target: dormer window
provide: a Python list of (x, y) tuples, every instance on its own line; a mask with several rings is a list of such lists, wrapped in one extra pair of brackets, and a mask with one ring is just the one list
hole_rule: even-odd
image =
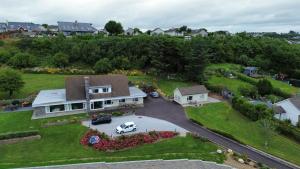
[(93, 94), (104, 93), (111, 93), (111, 89), (112, 90), (110, 86), (101, 86), (97, 87), (92, 87), (89, 89), (89, 93)]

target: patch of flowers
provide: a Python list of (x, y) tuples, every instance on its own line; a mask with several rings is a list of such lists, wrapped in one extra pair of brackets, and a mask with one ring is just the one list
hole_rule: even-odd
[[(146, 133), (141, 133), (130, 135), (122, 135), (118, 137), (114, 138), (109, 137), (104, 133), (92, 130), (89, 130), (82, 138), (80, 142), (81, 144), (86, 146), (90, 146), (98, 150), (105, 151), (112, 151), (119, 150), (145, 144), (150, 144), (162, 139), (167, 139), (172, 138), (178, 135), (178, 133), (170, 131), (163, 131), (159, 132), (153, 131)], [(93, 144), (90, 142), (91, 138), (95, 138), (96, 136), (99, 137), (99, 140)]]

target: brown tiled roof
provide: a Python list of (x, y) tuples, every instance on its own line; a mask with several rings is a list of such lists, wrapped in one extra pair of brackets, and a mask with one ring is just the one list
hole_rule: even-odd
[(296, 107), (300, 110), (300, 97), (292, 97), (294, 98), (290, 98), (289, 101)]
[(178, 88), (181, 94), (181, 95), (185, 96), (183, 95), (187, 95), (202, 94), (207, 93), (209, 92), (204, 85), (195, 85), (197, 86), (186, 87)]
[[(126, 76), (122, 75), (94, 75), (90, 76), (86, 76), (89, 77), (89, 85), (90, 87), (97, 86), (106, 86), (110, 85), (112, 87), (112, 91), (111, 93), (99, 94), (90, 94), (90, 99), (97, 99), (111, 97), (128, 96), (130, 95), (129, 91), (128, 80)], [(85, 100), (86, 98), (85, 93), (84, 78), (85, 76), (70, 76), (72, 77), (67, 77), (65, 81), (66, 93), (66, 101)]]

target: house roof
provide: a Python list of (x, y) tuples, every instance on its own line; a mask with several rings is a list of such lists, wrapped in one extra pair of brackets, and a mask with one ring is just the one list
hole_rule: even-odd
[(207, 30), (203, 28), (199, 29), (197, 29), (191, 30), (191, 33), (194, 34), (202, 32), (202, 31), (207, 32)]
[(186, 87), (178, 88), (178, 89), (183, 96), (187, 95), (202, 94), (207, 93), (209, 92), (204, 85), (194, 85), (196, 86)]
[(257, 70), (257, 67), (245, 67), (245, 70)]
[(7, 25), (6, 23), (0, 23), (0, 29), (6, 29)]
[(64, 89), (58, 89), (54, 90), (41, 90), (34, 101), (32, 105), (33, 107), (37, 107), (46, 104), (55, 104), (62, 103), (66, 101), (66, 90)]
[(300, 97), (292, 97), (294, 98), (290, 98), (289, 100), (294, 106), (300, 110)]
[(169, 29), (163, 32), (169, 33), (167, 32), (179, 32), (177, 28), (173, 28)]
[(39, 24), (35, 24), (30, 22), (8, 22), (7, 25), (7, 29), (10, 31), (15, 31), (20, 29), (21, 28), (25, 30), (36, 31), (41, 31), (41, 28)]
[(275, 114), (279, 114), (286, 113), (286, 112), (283, 108), (282, 106), (274, 106), (274, 109), (273, 107)]
[(97, 29), (93, 27), (91, 23), (83, 23), (75, 21), (76, 22), (63, 22), (59, 21), (57, 22), (58, 24), (58, 28), (60, 31), (69, 32), (93, 32), (97, 31)]
[[(127, 77), (123, 75), (95, 75), (91, 76), (86, 76), (89, 77), (89, 85), (90, 87), (97, 86), (111, 86), (112, 88), (112, 92), (110, 93), (104, 93), (94, 94), (90, 95), (90, 99), (97, 99), (113, 97), (128, 96), (130, 96)], [(72, 77), (67, 77), (65, 82), (66, 92), (66, 100), (69, 101), (80, 100), (84, 100), (86, 97), (85, 92), (84, 77), (87, 77), (85, 76), (74, 76)]]

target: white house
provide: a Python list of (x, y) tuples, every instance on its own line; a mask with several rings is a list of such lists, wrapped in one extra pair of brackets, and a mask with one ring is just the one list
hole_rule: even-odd
[(278, 109), (282, 111), (277, 111), (275, 115), (275, 118), (282, 120), (284, 120), (289, 119), (293, 125), (296, 125), (300, 120), (300, 98), (298, 97), (293, 97), (295, 98), (290, 98), (274, 104), (281, 109)]
[(92, 76), (74, 76), (66, 78), (65, 85), (65, 89), (47, 90), (43, 90), (39, 92), (32, 105), (34, 109), (34, 115), (36, 118), (40, 118), (51, 117), (53, 114), (58, 115), (65, 115), (70, 114), (76, 112), (86, 112), (101, 111), (113, 109), (119, 109), (124, 107), (133, 106), (143, 106), (143, 98), (147, 96), (145, 93), (136, 87), (128, 86), (128, 80), (126, 76), (120, 75), (96, 75)]
[(170, 36), (183, 36), (184, 35), (183, 32), (178, 32), (180, 31), (176, 28), (172, 28), (172, 29), (167, 30), (163, 33)]
[(164, 31), (160, 28), (155, 28), (154, 30), (150, 32), (150, 35), (164, 35)]
[(176, 88), (174, 91), (174, 101), (182, 105), (182, 106), (195, 105), (201, 105), (208, 102), (208, 95), (209, 91), (207, 90), (205, 86), (201, 85), (197, 85), (195, 86), (188, 87)]
[(206, 29), (202, 28), (200, 29), (196, 29), (191, 31), (191, 36), (198, 36), (207, 37), (208, 35), (208, 33)]

